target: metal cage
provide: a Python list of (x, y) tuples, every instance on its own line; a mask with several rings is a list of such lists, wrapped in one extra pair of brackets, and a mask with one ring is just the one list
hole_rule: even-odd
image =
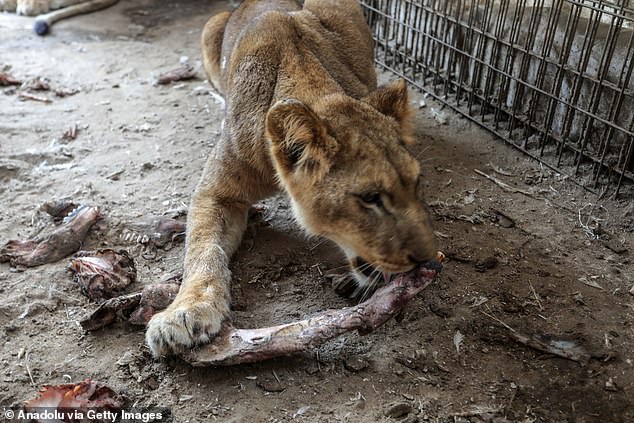
[(627, 0), (371, 0), (360, 0), (375, 37), (377, 65), (402, 77), (465, 116), (493, 132), (510, 144), (597, 194), (632, 195), (634, 178), (634, 83), (632, 79), (634, 64), (634, 10)]

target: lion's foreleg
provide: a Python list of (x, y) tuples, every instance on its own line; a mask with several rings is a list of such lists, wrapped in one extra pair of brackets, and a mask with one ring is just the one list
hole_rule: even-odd
[(166, 310), (154, 316), (149, 323), (146, 338), (149, 346), (155, 356), (161, 356), (200, 344), (208, 342), (220, 331), (222, 323), (229, 316), (231, 274), (229, 268), (229, 260), (239, 244), (246, 225), (247, 214), (250, 203), (240, 198), (223, 196), (216, 184), (207, 187), (203, 181), (193, 200), (189, 211), (186, 254), (183, 282), (179, 292), (174, 301)]

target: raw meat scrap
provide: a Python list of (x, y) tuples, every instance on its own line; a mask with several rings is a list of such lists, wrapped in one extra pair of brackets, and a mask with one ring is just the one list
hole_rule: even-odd
[(143, 291), (135, 293), (112, 298), (104, 302), (92, 313), (80, 322), (81, 326), (88, 331), (93, 331), (104, 327), (113, 322), (117, 319), (122, 320), (126, 320), (135, 325), (146, 325), (152, 316), (158, 312), (166, 308), (174, 299), (179, 290), (182, 277), (179, 275), (167, 279), (161, 282), (144, 287)]
[[(83, 417), (89, 409), (109, 410), (116, 412), (122, 409), (125, 403), (125, 398), (114, 391), (102, 383), (88, 379), (84, 381), (76, 384), (44, 385), (41, 389), (37, 398), (32, 399), (25, 402), (24, 407), (27, 412), (38, 413), (45, 409), (49, 411), (57, 411), (58, 415), (65, 416), (62, 422), (76, 422), (76, 418), (79, 414), (74, 413), (74, 409), (80, 412)], [(44, 422), (44, 420), (38, 420), (38, 422)], [(47, 423), (52, 420), (46, 420)], [(53, 421), (61, 421), (57, 419)]]
[(133, 260), (125, 250), (116, 251), (109, 249), (105, 249), (91, 252), (82, 251), (73, 259), (70, 265), (70, 269), (75, 272), (75, 280), (80, 286), (84, 294), (95, 302), (100, 303), (119, 294), (132, 283), (136, 280), (136, 269)]

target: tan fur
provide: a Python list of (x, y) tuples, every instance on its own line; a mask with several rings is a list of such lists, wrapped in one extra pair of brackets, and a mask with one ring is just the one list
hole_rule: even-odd
[(150, 321), (146, 336), (148, 344), (157, 357), (212, 340), (229, 314), (229, 259), (238, 246), (245, 227), (249, 205), (282, 189), (289, 195), (297, 221), (310, 233), (327, 237), (338, 243), (353, 264), (359, 257), (382, 272), (403, 272), (434, 256), (436, 246), (429, 216), (421, 200), (419, 186), (420, 164), (406, 149), (412, 138), (406, 85), (401, 81), (377, 89), (370, 34), (357, 1), (307, 0), (302, 8), (293, 1), (246, 0), (233, 14), (222, 14), (210, 19), (202, 34), (203, 62), (209, 79), (226, 99), (226, 118), (222, 136), (208, 161), (191, 203), (188, 224), (184, 282), (173, 304)]
[(46, 13), (52, 10), (59, 9), (74, 5), (80, 3), (90, 1), (88, 0), (0, 0), (0, 11), (4, 11), (15, 12), (21, 15), (33, 16)]

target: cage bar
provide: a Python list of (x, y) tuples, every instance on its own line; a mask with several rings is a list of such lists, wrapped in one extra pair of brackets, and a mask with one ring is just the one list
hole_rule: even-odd
[(632, 79), (634, 67), (634, 8), (625, 0), (361, 0), (376, 43), (376, 61), (379, 66), (403, 78), (468, 118), (493, 132), (511, 145), (595, 193), (631, 196), (634, 191), (634, 83)]

